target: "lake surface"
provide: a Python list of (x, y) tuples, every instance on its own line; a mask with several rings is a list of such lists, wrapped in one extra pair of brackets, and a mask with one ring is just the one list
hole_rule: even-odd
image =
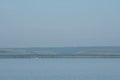
[(45, 58), (41, 59), (0, 59), (0, 80), (120, 80), (120, 59), (113, 59), (95, 58), (91, 59), (93, 58), (66, 58), (68, 59), (62, 58)]

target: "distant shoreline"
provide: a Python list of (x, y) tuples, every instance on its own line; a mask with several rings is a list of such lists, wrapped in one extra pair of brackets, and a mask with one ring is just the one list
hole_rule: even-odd
[(120, 56), (32, 56), (34, 57), (30, 56), (0, 56), (0, 59), (9, 58), (24, 58), (22, 59), (27, 58), (39, 58), (37, 59), (42, 58), (120, 58)]
[(16, 48), (18, 49), (14, 48), (9, 49), (7, 48), (3, 48), (5, 49), (1, 48), (0, 51), (0, 58), (120, 58), (120, 47), (73, 47), (75, 48), (69, 47), (64, 47), (60, 48)]

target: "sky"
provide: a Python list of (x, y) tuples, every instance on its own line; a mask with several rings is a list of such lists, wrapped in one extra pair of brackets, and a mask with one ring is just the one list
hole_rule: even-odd
[(0, 48), (9, 48), (30, 47), (67, 47), (86, 46), (120, 46), (120, 0), (0, 0)]

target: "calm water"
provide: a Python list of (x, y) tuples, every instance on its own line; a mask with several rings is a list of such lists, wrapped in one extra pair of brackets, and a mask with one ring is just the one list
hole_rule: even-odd
[(0, 80), (120, 80), (120, 59), (71, 59), (59, 59), (55, 58), (53, 59), (47, 58), (45, 59), (0, 59)]

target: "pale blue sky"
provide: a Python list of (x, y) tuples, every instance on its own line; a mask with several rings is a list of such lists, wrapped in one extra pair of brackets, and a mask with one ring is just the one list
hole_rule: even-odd
[(52, 47), (57, 47), (76, 46), (120, 46), (120, 0), (0, 0), (0, 47)]

